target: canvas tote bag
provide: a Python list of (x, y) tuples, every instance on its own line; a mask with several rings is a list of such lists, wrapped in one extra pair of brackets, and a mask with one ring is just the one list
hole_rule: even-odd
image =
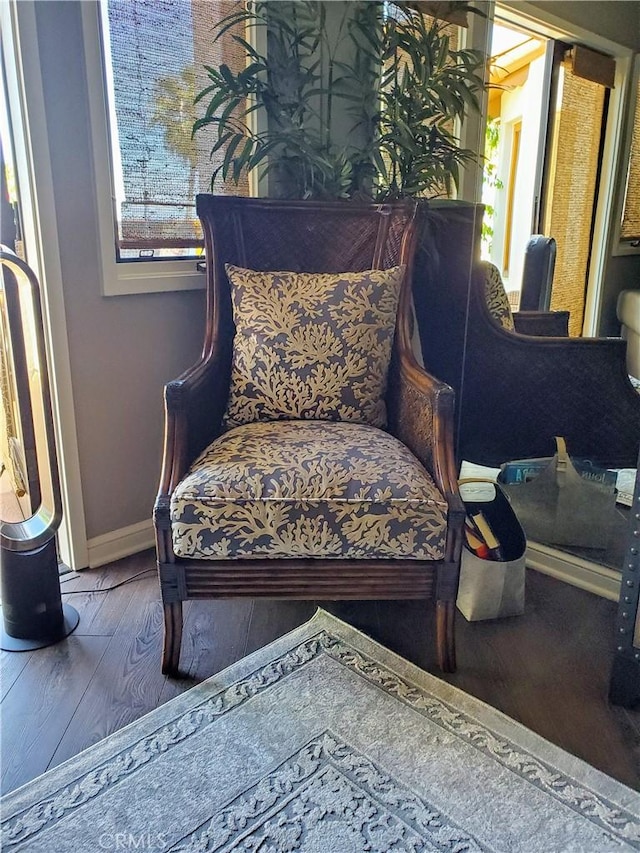
[(606, 548), (613, 530), (615, 521), (615, 490), (611, 483), (582, 478), (569, 458), (564, 438), (556, 437), (557, 451), (546, 467), (534, 478), (524, 483), (506, 484), (502, 486), (508, 496), (528, 539), (543, 543), (588, 548)]
[(526, 540), (523, 530), (500, 486), (489, 480), (470, 480), (464, 479), (459, 482), (461, 496), (472, 524), (479, 512), (487, 523), (498, 544), (498, 548), (482, 556), (471, 550), (467, 541), (463, 547), (457, 602), (457, 607), (468, 621), (478, 621), (520, 615), (524, 612), (525, 600), (525, 562)]

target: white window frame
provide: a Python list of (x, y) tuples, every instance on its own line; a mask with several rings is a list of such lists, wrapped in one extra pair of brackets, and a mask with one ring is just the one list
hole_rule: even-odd
[(101, 256), (102, 292), (106, 297), (136, 294), (204, 289), (204, 274), (196, 268), (203, 258), (195, 258), (175, 260), (161, 259), (150, 261), (117, 261), (115, 249), (117, 237), (114, 213), (113, 166), (111, 151), (107, 93), (104, 64), (101, 31), (101, 5), (104, 1), (82, 2), (82, 21), (90, 119), (90, 132), (92, 143), (99, 244)]

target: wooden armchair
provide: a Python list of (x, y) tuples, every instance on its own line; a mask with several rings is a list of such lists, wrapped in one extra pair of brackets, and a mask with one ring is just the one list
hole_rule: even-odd
[[(201, 361), (165, 387), (166, 417), (164, 462), (154, 514), (158, 564), (165, 623), (163, 672), (176, 674), (179, 666), (182, 626), (182, 602), (187, 599), (249, 597), (313, 599), (383, 599), (436, 598), (437, 661), (445, 672), (455, 669), (454, 623), (464, 512), (458, 493), (453, 448), (453, 392), (417, 365), (411, 350), (411, 297), (406, 274), (401, 287), (386, 389), (386, 429), (352, 416), (352, 403), (319, 418), (303, 413), (269, 415), (272, 400), (287, 383), (287, 372), (271, 362), (251, 387), (250, 396), (237, 395), (235, 371), (246, 365), (246, 353), (260, 350), (273, 306), (259, 310), (253, 318), (259, 331), (247, 333), (237, 299), (258, 281), (260, 298), (271, 300), (274, 289), (291, 294), (307, 274), (362, 274), (367, 285), (348, 278), (347, 302), (371, 302), (378, 291), (369, 280), (390, 275), (364, 273), (405, 264), (410, 272), (419, 212), (410, 204), (379, 205), (335, 202), (298, 202), (198, 195), (197, 208), (204, 229), (207, 264), (206, 333)], [(308, 366), (317, 385), (319, 375), (332, 387), (342, 365), (335, 365), (336, 344), (325, 349), (318, 331), (317, 353)], [(373, 330), (366, 324), (358, 326), (356, 338), (369, 341)], [(286, 366), (295, 372), (300, 362), (298, 349)], [(293, 334), (276, 336), (285, 347)], [(344, 306), (333, 311), (342, 324)]]

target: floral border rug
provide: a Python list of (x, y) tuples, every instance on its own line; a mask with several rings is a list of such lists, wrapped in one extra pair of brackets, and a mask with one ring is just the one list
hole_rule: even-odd
[(2, 851), (85, 853), (108, 850), (281, 853), (403, 853), (407, 851), (514, 851), (554, 853), (640, 850), (640, 795), (549, 743), (506, 716), (410, 664), (322, 610), (312, 620), (2, 799)]

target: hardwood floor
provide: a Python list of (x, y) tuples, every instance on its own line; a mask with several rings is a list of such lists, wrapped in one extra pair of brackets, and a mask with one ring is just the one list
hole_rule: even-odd
[[(29, 653), (1, 653), (2, 789), (4, 793), (26, 782), (310, 618), (318, 603), (420, 666), (439, 675), (433, 655), (433, 610), (419, 602), (290, 602), (236, 600), (186, 603), (182, 665), (188, 677), (173, 681), (160, 674), (161, 612), (155, 571), (106, 593), (99, 591), (154, 566), (154, 554), (147, 552), (100, 569), (64, 578), (63, 591), (93, 590), (64, 597), (80, 611), (81, 621), (76, 633), (55, 646)], [(608, 705), (608, 680), (613, 654), (615, 604), (529, 570), (526, 615), (491, 623), (468, 623), (458, 614), (458, 672), (445, 678), (624, 783), (640, 790), (640, 713)]]

